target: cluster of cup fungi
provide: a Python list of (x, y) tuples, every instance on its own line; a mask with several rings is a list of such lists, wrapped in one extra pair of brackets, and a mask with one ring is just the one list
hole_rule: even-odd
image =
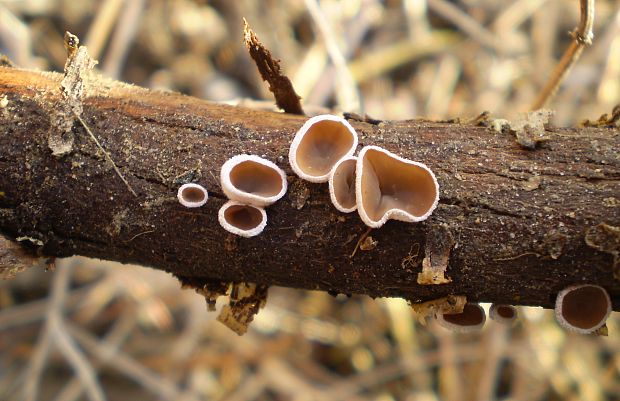
[[(425, 164), (405, 159), (378, 146), (364, 146), (357, 156), (353, 156), (359, 143), (357, 133), (345, 119), (332, 115), (321, 115), (309, 118), (297, 132), (289, 149), (289, 162), (292, 169), (300, 178), (313, 183), (328, 183), (331, 201), (340, 212), (349, 213), (357, 210), (362, 221), (371, 228), (379, 228), (391, 219), (407, 222), (419, 222), (428, 218), (437, 206), (439, 198), (439, 185), (433, 172)], [(220, 180), (223, 192), (230, 199), (219, 210), (218, 219), (221, 226), (230, 233), (244, 237), (252, 237), (260, 234), (267, 225), (266, 208), (284, 196), (287, 190), (286, 173), (274, 163), (256, 155), (236, 155), (225, 162), (221, 169)], [(611, 311), (611, 301), (605, 289), (597, 285), (584, 284), (567, 287), (558, 293), (555, 308), (556, 321), (568, 331), (584, 334), (596, 333), (603, 327)], [(467, 302), (461, 313), (444, 314), (440, 311), (435, 315), (438, 325), (457, 332), (470, 332), (479, 330), (485, 325), (486, 317), (484, 309), (477, 303)], [(179, 187), (177, 197), (184, 207), (200, 207), (208, 201), (208, 190), (192, 182)], [(496, 322), (511, 325), (516, 321), (518, 314), (514, 305), (492, 304), (488, 316)]]

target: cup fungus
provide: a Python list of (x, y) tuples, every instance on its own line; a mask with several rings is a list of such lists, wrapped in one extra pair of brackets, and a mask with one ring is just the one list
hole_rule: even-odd
[(586, 284), (569, 286), (558, 293), (555, 306), (555, 313), (556, 319), (561, 326), (570, 331), (582, 334), (589, 334), (594, 332), (604, 325), (611, 311), (611, 303), (609, 295), (605, 289), (596, 285)]
[(429, 217), (436, 207), (439, 199), (439, 187), (434, 173), (424, 164), (402, 158), (382, 148), (375, 146), (366, 146), (361, 151), (358, 157), (356, 169), (356, 200), (360, 217), (367, 226), (374, 228), (380, 227), (389, 219), (393, 219), (408, 222), (419, 222)]
[(264, 229), (267, 223), (267, 216), (265, 210), (261, 207), (250, 205), (246, 205), (236, 201), (231, 200), (224, 204), (220, 209), (218, 215), (218, 219), (220, 224), (224, 229), (233, 234), (248, 238), (260, 234)]
[(287, 185), (286, 174), (276, 165), (270, 161), (254, 155), (237, 155), (225, 162), (222, 167), (220, 176), (222, 189), (229, 199), (246, 204), (263, 207), (273, 204), (285, 194), (287, 189)]
[(207, 202), (208, 198), (208, 193), (206, 189), (200, 185), (193, 183), (183, 184), (178, 190), (177, 193), (177, 197), (180, 203), (184, 206), (189, 208), (193, 208), (203, 206)]
[(501, 304), (492, 304), (489, 310), (489, 317), (493, 320), (503, 324), (513, 324), (516, 319), (518, 315), (517, 311), (515, 307), (511, 305)]
[(343, 118), (332, 115), (320, 115), (308, 119), (296, 134), (289, 149), (289, 161), (293, 170), (300, 178), (312, 182), (319, 183), (328, 181), (332, 170), (338, 161), (345, 157), (350, 156), (354, 153), (358, 143), (357, 134), (352, 126)]
[(483, 308), (478, 303), (465, 303), (462, 313), (450, 314), (445, 314), (440, 311), (436, 314), (436, 319), (439, 325), (450, 330), (461, 333), (478, 331), (483, 327), (486, 320), (486, 316)]
[(355, 211), (357, 208), (355, 190), (355, 175), (357, 158), (353, 156), (349, 156), (337, 162), (333, 169), (329, 179), (329, 189), (331, 200), (335, 207), (341, 212), (348, 213)]

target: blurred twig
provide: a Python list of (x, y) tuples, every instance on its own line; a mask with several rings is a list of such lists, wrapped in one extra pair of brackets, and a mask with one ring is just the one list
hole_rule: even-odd
[(125, 0), (104, 0), (101, 4), (89, 29), (85, 42), (93, 59), (98, 59), (108, 39), (113, 26), (116, 21), (121, 8)]
[[(151, 371), (135, 360), (120, 350), (113, 344), (106, 340), (99, 341), (88, 332), (77, 326), (69, 324), (67, 326), (69, 331), (81, 345), (103, 363), (110, 360), (114, 359), (113, 367), (121, 372), (132, 380), (138, 383), (145, 389), (150, 391), (166, 400), (176, 400), (180, 399), (182, 392), (178, 389), (176, 385), (165, 378)], [(195, 397), (190, 397), (185, 400), (195, 400)]]
[(479, 43), (490, 48), (494, 49), (497, 53), (502, 54), (510, 52), (510, 49), (507, 43), (503, 43), (491, 32), (482, 26), (474, 19), (465, 13), (452, 3), (445, 0), (428, 0), (428, 4), (429, 8), (454, 24), (465, 33), (469, 35), (473, 39)]
[(324, 15), (317, 0), (305, 0), (305, 4), (321, 35), (324, 39), (327, 51), (336, 69), (337, 80), (336, 82), (338, 102), (340, 109), (350, 112), (360, 112), (361, 104), (355, 80), (347, 66), (346, 60), (336, 41), (336, 37)]
[(50, 297), (49, 307), (45, 326), (31, 363), (23, 394), (24, 400), (28, 401), (37, 399), (40, 378), (52, 344), (56, 344), (73, 367), (85, 388), (89, 399), (93, 401), (103, 401), (105, 398), (96, 378), (94, 371), (68, 334), (64, 325), (62, 316), (63, 306), (69, 282), (71, 266), (61, 264), (55, 271)]
[(571, 34), (573, 40), (556, 67), (547, 83), (541, 91), (531, 107), (533, 111), (544, 107), (551, 97), (554, 95), (562, 81), (566, 78), (572, 67), (579, 59), (585, 47), (592, 44), (593, 35), (594, 9), (595, 0), (580, 0), (580, 10), (581, 16), (579, 25)]
[(145, 0), (132, 0), (126, 2), (124, 12), (121, 16), (121, 18), (117, 25), (116, 30), (111, 40), (110, 46), (105, 56), (102, 69), (104, 73), (110, 77), (115, 78), (119, 77), (126, 58), (139, 28), (142, 15), (145, 5)]

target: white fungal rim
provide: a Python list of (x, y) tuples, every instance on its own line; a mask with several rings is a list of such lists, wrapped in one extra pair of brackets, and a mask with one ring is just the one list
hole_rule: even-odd
[[(363, 147), (358, 156), (356, 167), (356, 197), (357, 209), (361, 219), (368, 226), (372, 228), (378, 228), (385, 224), (390, 219), (408, 222), (419, 222), (427, 219), (437, 207), (439, 199), (439, 185), (435, 175), (429, 167), (422, 163), (406, 159), (378, 146), (371, 145)], [(419, 167), (428, 172), (432, 178), (436, 191), (436, 195), (432, 204), (424, 215), (416, 216), (404, 210), (395, 208), (387, 210), (379, 220), (373, 220), (367, 213), (363, 206), (362, 199), (362, 175), (364, 156), (370, 150), (374, 150), (382, 152), (395, 159), (403, 163)]]
[(354, 206), (350, 208), (347, 208), (340, 204), (336, 196), (334, 185), (334, 177), (335, 173), (340, 165), (347, 161), (351, 161), (357, 162), (357, 157), (353, 156), (348, 156), (339, 160), (334, 166), (330, 174), (328, 183), (329, 187), (329, 191), (332, 204), (340, 211), (344, 213), (350, 213), (356, 210), (358, 206), (357, 203), (357, 198)]
[[(612, 304), (608, 292), (603, 287), (592, 284), (580, 284), (567, 287), (560, 291), (557, 296), (554, 312), (557, 321), (562, 327), (571, 332), (582, 334), (591, 334), (600, 328), (605, 325), (606, 321), (610, 314), (612, 309)], [(565, 296), (572, 292), (572, 291), (581, 289), (587, 287), (592, 287), (601, 291), (606, 301), (607, 306), (603, 316), (597, 324), (589, 328), (583, 328), (575, 326), (566, 320), (562, 313), (562, 310)]]
[[(265, 207), (274, 203), (285, 195), (288, 185), (285, 172), (273, 162), (255, 155), (242, 154), (234, 156), (225, 162), (222, 166), (220, 174), (220, 182), (223, 191), (229, 199), (254, 206)], [(247, 161), (254, 162), (270, 168), (277, 172), (281, 179), (282, 187), (278, 194), (269, 197), (253, 194), (239, 189), (231, 182), (230, 175), (233, 169), (238, 165)]]
[[(499, 323), (504, 324), (511, 325), (517, 320), (518, 314), (517, 310), (514, 306), (506, 304), (492, 304), (489, 310), (489, 317), (493, 320)], [(512, 310), (513, 316), (512, 318), (507, 318), (499, 314), (499, 308), (508, 308)]]
[[(190, 208), (195, 208), (200, 207), (207, 203), (208, 199), (208, 193), (207, 189), (202, 186), (198, 184), (192, 183), (187, 183), (178, 188), (177, 197), (180, 203), (184, 206)], [(200, 191), (203, 195), (203, 199), (199, 201), (190, 201), (184, 198), (183, 192), (188, 189), (195, 189)]]
[(307, 120), (297, 132), (293, 140), (289, 149), (289, 162), (292, 169), (299, 177), (307, 181), (315, 183), (321, 183), (326, 182), (329, 180), (333, 167), (327, 174), (316, 176), (310, 175), (302, 171), (297, 162), (297, 150), (308, 130), (315, 124), (322, 121), (333, 121), (343, 124), (347, 130), (351, 135), (353, 142), (349, 151), (344, 154), (338, 161), (354, 154), (358, 144), (358, 136), (355, 130), (346, 119), (335, 115), (325, 114), (312, 117)]
[[(218, 212), (218, 220), (223, 229), (231, 233), (242, 237), (249, 238), (259, 235), (265, 229), (267, 222), (267, 215), (264, 208), (253, 205), (246, 204), (232, 200), (230, 200), (221, 207)], [(226, 219), (225, 214), (226, 210), (233, 206), (239, 206), (252, 208), (260, 211), (262, 218), (262, 222), (257, 226), (249, 230), (244, 230), (229, 223)]]
[(436, 315), (436, 320), (439, 325), (449, 330), (459, 333), (467, 333), (480, 331), (483, 327), (486, 322), (486, 314), (483, 308), (477, 303), (473, 303), (467, 302), (464, 307), (471, 306), (478, 308), (482, 315), (482, 321), (474, 325), (462, 325), (451, 322), (445, 320), (443, 312), (439, 311)]

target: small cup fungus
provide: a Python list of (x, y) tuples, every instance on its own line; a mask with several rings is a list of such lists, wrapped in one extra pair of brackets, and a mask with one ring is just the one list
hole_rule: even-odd
[(500, 323), (510, 325), (514, 323), (518, 315), (517, 311), (515, 307), (511, 305), (501, 304), (492, 304), (489, 310), (489, 316), (491, 319)]
[(594, 332), (604, 325), (611, 311), (611, 300), (606, 290), (600, 286), (588, 284), (570, 286), (560, 291), (556, 299), (555, 310), (556, 319), (561, 326), (570, 331), (582, 334), (590, 334)]
[(352, 126), (343, 118), (332, 115), (320, 115), (308, 119), (296, 134), (289, 149), (289, 161), (293, 170), (300, 178), (312, 182), (319, 183), (328, 181), (332, 170), (336, 163), (343, 158), (351, 155), (355, 152), (358, 142), (357, 134)]
[(337, 162), (333, 169), (329, 179), (329, 189), (331, 200), (335, 207), (341, 212), (348, 213), (355, 211), (357, 208), (355, 190), (355, 175), (357, 158), (353, 156), (349, 156)]
[(237, 155), (225, 162), (222, 167), (220, 176), (222, 189), (229, 199), (243, 203), (263, 207), (273, 204), (285, 194), (287, 189), (287, 185), (286, 174), (276, 165), (270, 161), (254, 155)]
[(180, 203), (184, 206), (190, 208), (194, 208), (202, 206), (207, 202), (208, 198), (208, 193), (206, 189), (200, 185), (193, 183), (183, 184), (178, 190), (177, 193), (177, 197)]
[(450, 314), (445, 314), (440, 311), (437, 314), (436, 319), (439, 325), (450, 330), (461, 333), (477, 331), (483, 327), (486, 320), (486, 316), (483, 308), (478, 303), (465, 303), (462, 313)]
[(220, 224), (224, 229), (233, 234), (248, 238), (260, 234), (264, 229), (267, 223), (267, 216), (265, 211), (262, 207), (258, 207), (251, 205), (246, 205), (236, 201), (229, 201), (220, 208), (218, 215), (218, 219)]
[(402, 158), (382, 148), (375, 146), (366, 146), (361, 151), (358, 157), (356, 169), (356, 197), (359, 215), (366, 225), (373, 228), (381, 227), (389, 219), (393, 219), (408, 222), (418, 222), (427, 219), (437, 206), (439, 198), (439, 187), (434, 173), (424, 164)]

